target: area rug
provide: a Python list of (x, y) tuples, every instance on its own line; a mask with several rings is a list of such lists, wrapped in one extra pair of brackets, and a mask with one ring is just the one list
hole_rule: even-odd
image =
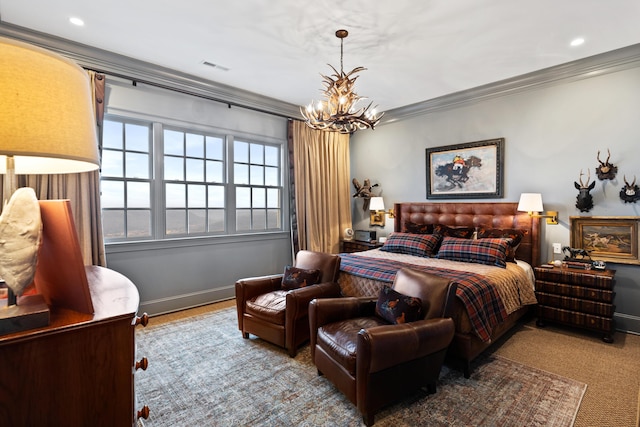
[[(150, 406), (151, 415), (144, 423), (146, 427), (177, 426), (363, 426), (362, 419), (354, 406), (323, 377), (318, 375), (311, 361), (308, 347), (303, 347), (295, 358), (290, 358), (284, 350), (256, 338), (243, 339), (238, 329), (235, 308), (230, 308), (154, 326), (152, 318), (148, 327), (136, 329), (138, 359), (145, 355), (149, 361), (149, 369), (135, 373), (137, 404)], [(375, 416), (375, 426), (572, 426), (586, 388), (585, 384), (517, 363), (495, 355), (490, 355), (473, 362), (471, 378), (465, 379), (460, 371), (443, 367), (436, 393), (417, 392), (413, 397), (386, 408)]]

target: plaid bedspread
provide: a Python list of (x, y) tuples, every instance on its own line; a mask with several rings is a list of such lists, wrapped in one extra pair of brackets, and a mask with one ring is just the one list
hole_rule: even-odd
[[(410, 268), (434, 274), (451, 279), (457, 283), (456, 295), (463, 303), (466, 308), (472, 326), (477, 336), (485, 342), (489, 342), (493, 328), (507, 318), (507, 312), (494, 286), (483, 276), (475, 273), (423, 266), (411, 264)], [(364, 258), (357, 255), (342, 253), (340, 270), (353, 275), (386, 282), (392, 283), (398, 270), (403, 267), (407, 267), (406, 263), (392, 260), (371, 258)]]

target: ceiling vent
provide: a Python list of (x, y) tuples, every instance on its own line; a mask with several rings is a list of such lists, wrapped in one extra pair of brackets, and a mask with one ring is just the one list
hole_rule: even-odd
[(224, 71), (229, 71), (229, 68), (223, 66), (218, 64), (212, 63), (207, 61), (203, 61), (202, 64), (219, 70)]

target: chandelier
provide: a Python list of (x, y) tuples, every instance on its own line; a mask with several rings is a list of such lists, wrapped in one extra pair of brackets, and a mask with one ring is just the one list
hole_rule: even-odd
[(325, 88), (322, 92), (327, 99), (322, 101), (313, 101), (305, 107), (300, 108), (301, 113), (307, 125), (314, 129), (339, 132), (345, 134), (369, 128), (374, 129), (384, 114), (376, 111), (377, 106), (372, 108), (372, 103), (364, 107), (357, 108), (358, 102), (367, 98), (358, 96), (354, 91), (354, 86), (357, 78), (356, 74), (367, 69), (362, 67), (357, 67), (345, 74), (343, 70), (343, 41), (348, 35), (347, 30), (341, 29), (334, 34), (340, 39), (340, 72), (328, 64), (335, 73), (330, 76), (322, 75)]

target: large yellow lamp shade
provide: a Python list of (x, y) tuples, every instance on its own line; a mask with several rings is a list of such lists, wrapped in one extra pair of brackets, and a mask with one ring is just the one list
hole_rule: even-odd
[(0, 37), (0, 173), (7, 173), (7, 156), (14, 158), (15, 174), (45, 174), (83, 172), (98, 169), (99, 163), (96, 129), (89, 78), (86, 72), (74, 62), (54, 53), (22, 42)]

